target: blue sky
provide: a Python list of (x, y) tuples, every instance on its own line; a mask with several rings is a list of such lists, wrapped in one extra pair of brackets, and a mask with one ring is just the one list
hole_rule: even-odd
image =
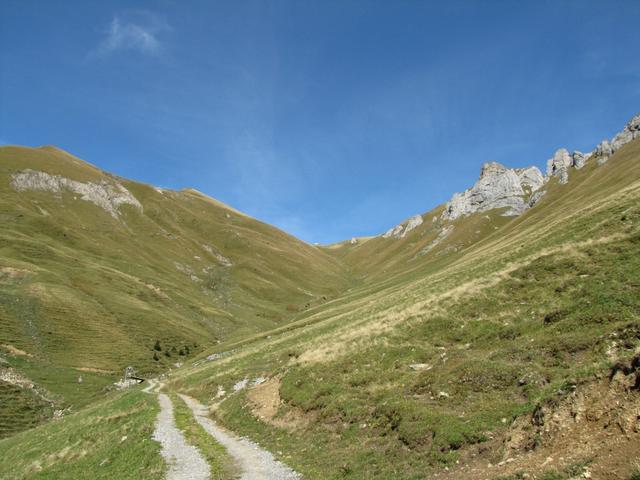
[(0, 10), (0, 143), (30, 145), (54, 144), (112, 173), (168, 188), (192, 187), (311, 242), (330, 242), (355, 236), (377, 234), (411, 215), (427, 211), (475, 182), (482, 162), (494, 160), (510, 166), (543, 165), (558, 147), (587, 150), (622, 127), (640, 108), (640, 62), (638, 58), (640, 1), (359, 1), (352, 0), (284, 1), (64, 1), (2, 0)]

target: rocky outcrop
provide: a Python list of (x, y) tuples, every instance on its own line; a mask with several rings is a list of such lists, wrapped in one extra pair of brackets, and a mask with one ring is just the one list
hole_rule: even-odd
[(409, 232), (413, 230), (419, 226), (423, 223), (423, 219), (421, 215), (415, 215), (408, 220), (406, 224), (400, 224), (395, 226), (391, 228), (383, 234), (383, 238), (388, 238), (392, 237), (399, 238), (404, 238)]
[[(484, 163), (480, 177), (474, 186), (461, 193), (456, 193), (446, 205), (439, 219), (452, 221), (474, 213), (504, 208), (503, 216), (517, 216), (536, 205), (547, 191), (542, 189), (550, 178), (557, 177), (561, 185), (569, 182), (569, 175), (572, 168), (578, 170), (584, 167), (594, 157), (598, 165), (602, 165), (618, 150), (631, 141), (640, 137), (640, 115), (635, 115), (611, 141), (604, 140), (592, 152), (584, 153), (578, 150), (571, 153), (565, 148), (559, 148), (547, 162), (547, 171), (545, 177), (536, 166), (517, 169), (512, 169), (495, 162)], [(405, 224), (400, 224), (390, 229), (381, 236), (385, 238), (395, 237), (400, 239), (423, 222), (422, 216), (415, 216)], [(438, 217), (434, 216), (432, 221), (437, 223)], [(447, 236), (448, 230), (444, 229), (442, 234)], [(426, 251), (434, 247), (426, 246)]]
[(611, 155), (614, 153), (610, 143), (606, 140), (604, 140), (596, 147), (595, 151), (595, 155), (597, 158), (597, 164), (602, 165), (607, 162)]
[(558, 176), (561, 184), (564, 184), (568, 182), (570, 167), (577, 169), (583, 168), (587, 162), (592, 157), (596, 158), (596, 163), (600, 166), (606, 163), (613, 154), (625, 145), (640, 136), (640, 115), (636, 115), (626, 124), (622, 131), (616, 134), (611, 141), (605, 139), (597, 145), (593, 152), (585, 153), (579, 151), (575, 151), (569, 156), (566, 149), (559, 149), (552, 159), (548, 160), (547, 177)]
[(636, 138), (640, 137), (640, 115), (635, 115), (627, 124), (622, 131), (615, 135), (611, 142), (611, 148), (614, 153), (618, 150), (623, 146), (631, 141)]
[(475, 213), (501, 208), (507, 209), (502, 215), (509, 216), (518, 216), (528, 208), (529, 197), (543, 186), (544, 178), (539, 170), (535, 167), (517, 170), (508, 168), (496, 162), (490, 162), (483, 165), (480, 177), (474, 186), (462, 193), (456, 193), (446, 205), (442, 217), (447, 220), (452, 220)]
[(399, 237), (402, 232), (404, 228), (402, 224), (400, 224), (393, 227), (391, 228), (385, 232), (382, 236), (383, 238), (398, 237)]
[(561, 184), (566, 184), (568, 181), (568, 171), (573, 163), (572, 157), (566, 149), (562, 148), (557, 150), (552, 158), (547, 161), (547, 177), (559, 176)]
[(89, 182), (85, 183), (73, 180), (57, 175), (52, 175), (45, 172), (28, 169), (12, 175), (11, 184), (14, 189), (20, 192), (33, 190), (38, 191), (46, 191), (58, 194), (65, 190), (81, 195), (81, 199), (93, 203), (106, 211), (115, 218), (119, 219), (119, 208), (123, 205), (130, 205), (142, 212), (142, 206), (139, 202), (124, 186), (117, 182), (110, 182), (103, 180), (97, 183)]
[(525, 168), (517, 169), (515, 171), (519, 178), (521, 185), (524, 190), (528, 188), (530, 192), (534, 192), (540, 189), (545, 183), (545, 179), (540, 170), (536, 167), (529, 167)]
[(582, 169), (591, 155), (591, 153), (589, 153), (585, 154), (579, 151), (574, 151), (572, 155), (572, 166), (577, 169)]

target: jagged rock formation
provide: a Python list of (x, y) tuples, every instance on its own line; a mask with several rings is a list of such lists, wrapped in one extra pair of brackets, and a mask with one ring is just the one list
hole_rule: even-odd
[(547, 165), (547, 177), (558, 176), (561, 184), (567, 184), (570, 167), (581, 169), (591, 157), (595, 157), (597, 165), (603, 165), (615, 152), (634, 139), (640, 137), (640, 115), (636, 115), (626, 124), (622, 131), (616, 134), (611, 141), (605, 139), (591, 152), (585, 154), (579, 151), (575, 151), (570, 156), (566, 149), (560, 149), (555, 153), (553, 158), (549, 159)]
[(568, 169), (573, 165), (573, 160), (567, 149), (563, 148), (557, 150), (552, 158), (547, 161), (547, 177), (555, 176), (559, 176), (559, 180), (561, 184), (566, 184), (568, 181)]
[(12, 187), (19, 192), (33, 190), (47, 191), (58, 194), (66, 190), (79, 194), (83, 200), (91, 202), (103, 209), (115, 218), (119, 219), (119, 209), (121, 205), (130, 205), (142, 212), (142, 206), (139, 202), (124, 186), (117, 182), (108, 182), (104, 179), (98, 183), (89, 182), (85, 183), (73, 180), (57, 175), (52, 175), (45, 172), (28, 169), (12, 175), (11, 180)]
[(623, 146), (631, 141), (636, 138), (640, 137), (640, 115), (635, 115), (625, 126), (622, 131), (615, 135), (611, 142), (611, 148), (614, 153), (618, 150)]
[(591, 155), (591, 153), (589, 153), (585, 154), (579, 151), (574, 151), (572, 155), (573, 165), (573, 167), (577, 169), (581, 169), (585, 164), (588, 159)]
[(543, 186), (545, 182), (545, 178), (537, 167), (526, 167), (528, 168), (514, 169), (520, 180), (521, 185), (524, 189), (529, 188), (531, 192), (537, 191)]
[(401, 238), (405, 237), (408, 233), (423, 223), (423, 219), (421, 215), (415, 215), (407, 221), (406, 225), (402, 224), (397, 225), (391, 228), (383, 234), (383, 238), (388, 238), (392, 237)]
[(599, 144), (593, 152), (585, 153), (578, 151), (571, 153), (565, 148), (559, 148), (547, 162), (547, 174), (545, 178), (535, 166), (522, 169), (510, 169), (494, 162), (484, 164), (480, 178), (474, 186), (462, 193), (456, 193), (446, 205), (441, 218), (448, 220), (453, 220), (473, 213), (502, 208), (509, 209), (502, 215), (509, 216), (517, 216), (533, 206), (541, 199), (545, 192), (541, 189), (549, 178), (558, 177), (560, 185), (568, 183), (571, 168), (582, 169), (592, 157), (597, 158), (597, 164), (602, 165), (618, 150), (627, 143), (640, 136), (640, 115), (635, 115), (611, 141), (605, 140)]
[(508, 216), (517, 216), (524, 212), (529, 206), (529, 201), (532, 194), (541, 188), (544, 183), (544, 179), (540, 171), (535, 167), (517, 170), (508, 168), (496, 162), (490, 162), (483, 165), (480, 177), (474, 186), (462, 193), (456, 193), (446, 206), (441, 218), (448, 220), (453, 220), (473, 213), (486, 211), (501, 208), (507, 208), (503, 215)]
[(602, 165), (608, 161), (609, 157), (613, 154), (613, 150), (611, 146), (607, 140), (603, 140), (596, 148), (595, 153), (597, 160), (598, 165)]

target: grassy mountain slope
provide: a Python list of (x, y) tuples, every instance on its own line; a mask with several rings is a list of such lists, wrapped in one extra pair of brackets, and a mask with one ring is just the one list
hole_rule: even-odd
[[(2, 275), (0, 279), (3, 361), (37, 385), (37, 389), (7, 389), (6, 396), (33, 394), (22, 399), (22, 426), (37, 423), (28, 413), (54, 409), (48, 401), (53, 395), (79, 406), (96, 399), (112, 377), (102, 372), (130, 362), (152, 371), (182, 360), (185, 365), (170, 372), (169, 387), (211, 404), (213, 414), (225, 425), (260, 442), (309, 478), (422, 478), (438, 474), (454, 478), (521, 478), (525, 474), (567, 479), (588, 466), (602, 478), (625, 478), (632, 470), (634, 448), (640, 441), (635, 415), (640, 403), (631, 375), (607, 379), (612, 363), (629, 360), (640, 345), (640, 139), (625, 145), (601, 167), (592, 159), (582, 170), (572, 170), (566, 186), (551, 178), (541, 202), (518, 218), (501, 217), (499, 209), (444, 222), (438, 219), (442, 206), (424, 215), (425, 222), (403, 238), (374, 238), (319, 248), (309, 246), (193, 191), (169, 192), (118, 179), (143, 204), (142, 212), (124, 204), (117, 218), (68, 192), (14, 192), (8, 176), (25, 168), (48, 171), (81, 181), (114, 181), (112, 177), (60, 151), (49, 149), (4, 149), (0, 202), (7, 228), (2, 230)], [(0, 452), (18, 452), (21, 445), (36, 444), (47, 425), (0, 441)], [(92, 406), (56, 424), (73, 430)], [(580, 432), (573, 438), (554, 436), (555, 428)], [(604, 436), (592, 433), (614, 423), (619, 428)], [(579, 442), (590, 427), (591, 450)], [(9, 420), (21, 415), (5, 412)]]
[[(341, 264), (320, 250), (190, 189), (178, 192), (159, 189), (114, 177), (54, 147), (37, 148), (1, 147), (0, 154), (0, 348), (13, 369), (27, 377), (37, 371), (49, 373), (40, 384), (44, 396), (60, 408), (68, 401), (92, 398), (129, 364), (144, 372), (159, 371), (218, 341), (259, 331), (286, 323), (295, 312), (333, 297), (347, 286), (348, 279)], [(18, 192), (11, 179), (24, 170), (44, 172), (88, 185), (121, 183), (141, 204), (141, 210), (125, 203), (113, 214), (66, 187), (54, 192), (31, 188)], [(0, 382), (1, 391), (16, 389)], [(25, 406), (34, 398), (24, 398)]]
[[(376, 250), (382, 239), (372, 239), (360, 245), (345, 245), (352, 266), (369, 259), (386, 267), (386, 273), (355, 287), (339, 298), (306, 311), (285, 328), (239, 343), (220, 345), (215, 351), (228, 352), (215, 361), (197, 362), (173, 373), (173, 386), (216, 405), (215, 416), (230, 427), (257, 439), (284, 457), (309, 478), (421, 478), (455, 466), (455, 461), (476, 458), (495, 465), (506, 459), (516, 423), (533, 416), (524, 434), (531, 437), (527, 448), (544, 449), (547, 440), (539, 416), (546, 411), (548, 423), (554, 409), (608, 374), (612, 362), (630, 358), (640, 341), (640, 140), (622, 147), (603, 167), (593, 161), (580, 171), (572, 171), (569, 184), (561, 185), (553, 178), (541, 203), (516, 219), (478, 213), (455, 222), (455, 230), (474, 234), (448, 237), (439, 248), (412, 262), (410, 252), (394, 264), (388, 243)], [(617, 475), (630, 472), (633, 461), (625, 453), (588, 451), (578, 447), (579, 439), (564, 439), (567, 448), (558, 470), (583, 463), (601, 471), (601, 478), (625, 478), (606, 474), (608, 468)], [(606, 440), (619, 442), (624, 452), (640, 440), (632, 427)], [(266, 384), (233, 392), (241, 379), (270, 378)], [(492, 474), (467, 474), (458, 467), (451, 478), (492, 478)], [(522, 472), (544, 473), (540, 463), (524, 463)], [(626, 399), (631, 412), (640, 406), (637, 392)], [(419, 230), (396, 242), (412, 243), (421, 234)], [(368, 250), (358, 259), (357, 249)], [(623, 398), (616, 396), (607, 409)]]

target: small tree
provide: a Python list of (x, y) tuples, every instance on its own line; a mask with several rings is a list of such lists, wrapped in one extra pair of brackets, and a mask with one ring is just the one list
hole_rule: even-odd
[(158, 341), (157, 339), (153, 348), (157, 351), (161, 351), (162, 350), (159, 339)]
[(158, 360), (159, 362), (159, 358), (157, 354), (157, 353), (154, 352), (153, 359), (153, 360), (157, 362)]

